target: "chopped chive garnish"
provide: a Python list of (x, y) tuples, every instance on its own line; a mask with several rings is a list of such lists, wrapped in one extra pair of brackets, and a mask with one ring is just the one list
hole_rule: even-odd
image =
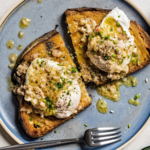
[(120, 50), (118, 49), (114, 50), (117, 52)]
[(116, 44), (119, 42), (114, 40), (113, 43)]
[(120, 27), (121, 26), (119, 22), (118, 23), (117, 21), (116, 26)]
[(72, 84), (72, 81), (68, 81), (68, 83)]
[(87, 123), (86, 125), (85, 123), (84, 126), (88, 127)]
[(80, 49), (84, 48), (82, 47), (84, 46), (80, 45)]
[(137, 59), (137, 60), (137, 64), (139, 67), (140, 63), (139, 59)]
[(90, 77), (95, 78), (95, 76), (93, 75)]
[(128, 124), (128, 128), (132, 127), (131, 126), (131, 124)]
[(44, 138), (41, 138), (41, 140), (44, 140)]
[(105, 38), (105, 40), (109, 39), (110, 37), (110, 35), (107, 35)]
[(75, 117), (76, 116), (73, 116), (73, 120)]
[(37, 63), (39, 63), (39, 60), (37, 58)]
[(29, 121), (32, 121), (32, 118), (30, 118)]
[(137, 57), (139, 55), (135, 54), (134, 53), (133, 57)]
[(136, 62), (135, 58), (134, 60), (131, 60), (131, 62)]
[(111, 56), (115, 58), (117, 56), (115, 54), (111, 54), (113, 55)]
[(123, 58), (120, 63), (121, 65), (123, 62)]
[(71, 106), (71, 100), (69, 100), (68, 106)]
[(121, 32), (124, 34), (126, 34), (126, 31)]
[(136, 94), (134, 98), (136, 100), (140, 98), (142, 96), (140, 94)]
[(120, 18), (120, 15), (117, 17)]
[(57, 130), (54, 130), (54, 133), (57, 133)]
[(93, 38), (90, 36), (87, 38), (90, 40)]
[(72, 71), (73, 73), (77, 72), (77, 71), (76, 67), (72, 67)]
[(110, 32), (113, 32), (113, 29), (111, 27)]
[(132, 55), (128, 55), (128, 60), (131, 56)]
[(40, 66), (41, 67), (43, 67), (45, 61), (43, 60), (42, 59)]
[(102, 32), (98, 32), (98, 33), (102, 40), (104, 37)]
[(51, 52), (48, 52), (49, 55), (51, 55)]
[(92, 33), (92, 37), (95, 37), (95, 33)]

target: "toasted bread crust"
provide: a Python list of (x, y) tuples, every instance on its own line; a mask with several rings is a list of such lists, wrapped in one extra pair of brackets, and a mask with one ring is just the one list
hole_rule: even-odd
[[(71, 28), (72, 22), (73, 20), (77, 20), (76, 18), (88, 17), (93, 19), (99, 24), (103, 19), (103, 15), (107, 15), (111, 10), (102, 9), (98, 8), (91, 8), (84, 7), (80, 8), (75, 8), (66, 10), (65, 12), (67, 24), (69, 24), (69, 31), (71, 32), (71, 36), (74, 48), (76, 52), (76, 54), (78, 53), (78, 49), (77, 45), (79, 45), (80, 44), (76, 42), (75, 44), (74, 40), (77, 35), (78, 36), (78, 40), (82, 35), (78, 31), (76, 32), (74, 28)], [(140, 48), (142, 61), (139, 66), (135, 64), (134, 64), (129, 67), (129, 71), (128, 74), (130, 74), (141, 69), (146, 66), (150, 63), (150, 37), (144, 29), (134, 21), (131, 21), (130, 24), (130, 29), (129, 29), (131, 33), (135, 38), (135, 41), (138, 47)], [(95, 72), (95, 76), (98, 77), (99, 79), (95, 81), (93, 79), (89, 80), (90, 76), (90, 71), (87, 70), (89, 69), (82, 69), (83, 66), (80, 61), (81, 57), (80, 58), (77, 54), (77, 58), (80, 68), (81, 66), (81, 72), (83, 72), (82, 76), (85, 82), (93, 82), (97, 85), (103, 84), (109, 82), (109, 80), (107, 79), (103, 81), (99, 78), (99, 74)], [(90, 67), (89, 61), (88, 57), (86, 61), (85, 58), (82, 57), (83, 61), (84, 60), (84, 64), (86, 67)], [(84, 74), (85, 71), (89, 75), (87, 79), (87, 75)], [(86, 52), (86, 46), (84, 43), (85, 48), (84, 48)], [(92, 70), (92, 67), (91, 68)], [(104, 76), (105, 78), (105, 75)]]
[[(86, 90), (84, 83), (81, 80), (80, 84), (80, 88), (82, 92), (80, 102), (74, 114), (73, 113), (70, 117), (63, 119), (59, 119), (53, 116), (42, 118), (38, 115), (33, 113), (29, 114), (27, 114), (27, 112), (20, 111), (24, 106), (27, 108), (28, 108), (30, 104), (24, 100), (24, 96), (19, 96), (19, 101), (20, 105), (19, 110), (19, 119), (25, 131), (29, 136), (33, 138), (37, 138), (42, 136), (53, 130), (58, 126), (70, 119), (81, 111), (83, 110), (91, 104), (91, 101)], [(46, 42), (53, 42), (52, 47), (49, 48), (51, 49), (56, 46), (60, 47), (61, 52), (65, 52), (64, 53), (69, 64), (74, 66), (76, 66), (75, 65), (71, 58), (67, 49), (65, 48), (64, 43), (59, 33), (55, 30), (51, 31), (52, 32), (47, 33), (34, 41), (28, 46), (27, 46), (25, 50), (20, 57), (18, 61), (18, 65), (23, 62), (25, 61), (29, 61), (30, 62), (32, 52), (33, 50), (33, 52), (41, 47), (42, 51), (44, 48), (46, 52), (48, 50), (44, 47), (46, 44)], [(35, 120), (37, 120), (43, 123), (43, 126), (36, 128), (33, 123), (30, 122), (30, 118), (32, 118)], [(15, 74), (15, 78), (13, 80), (14, 83), (18, 82), (16, 80), (16, 76), (17, 66), (13, 73), (13, 78)], [(44, 54), (43, 58), (46, 57), (48, 57), (47, 54)], [(24, 82), (20, 82), (19, 84), (24, 84)], [(21, 79), (19, 80), (25, 80), (20, 77)], [(41, 55), (44, 53), (45, 53), (44, 51)]]
[(77, 8), (67, 9), (65, 12), (65, 14), (66, 16), (71, 15), (71, 11), (81, 12), (88, 11), (100, 11), (102, 13), (108, 13), (112, 10), (110, 9), (111, 10), (107, 9), (95, 8), (81, 7), (82, 8)]

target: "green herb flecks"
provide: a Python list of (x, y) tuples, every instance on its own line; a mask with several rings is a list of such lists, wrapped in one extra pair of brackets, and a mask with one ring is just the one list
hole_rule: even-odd
[(72, 67), (72, 71), (73, 73), (77, 72), (77, 71), (76, 67)]
[(64, 83), (58, 82), (53, 84), (59, 89), (63, 89)]
[(47, 105), (50, 109), (54, 109), (54, 101), (49, 98), (51, 97), (48, 96), (44, 99)]
[(110, 35), (107, 35), (105, 38), (105, 40), (109, 39), (110, 37)]
[(86, 125), (85, 123), (84, 126), (88, 127), (87, 123)]
[(122, 34), (126, 34), (126, 31), (123, 31)]
[(71, 106), (71, 100), (69, 100), (68, 106)]
[(32, 121), (32, 118), (29, 118), (29, 121)]
[(57, 133), (57, 130), (54, 130), (54, 133)]
[(40, 66), (41, 67), (43, 67), (45, 61), (43, 60), (42, 59)]

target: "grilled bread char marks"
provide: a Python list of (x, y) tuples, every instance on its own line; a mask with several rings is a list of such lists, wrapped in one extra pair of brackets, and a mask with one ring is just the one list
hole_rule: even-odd
[[(89, 18), (95, 21), (97, 25), (96, 26), (96, 27), (100, 25), (100, 24), (104, 18), (111, 10), (107, 10), (95, 8), (88, 8), (85, 7), (81, 8), (69, 9), (65, 11), (66, 19), (66, 21), (68, 25), (68, 29), (71, 34), (71, 37), (72, 41), (77, 57), (78, 62), (81, 69), (83, 79), (87, 82), (93, 82), (97, 85), (103, 84), (109, 81), (108, 77), (108, 73), (103, 72), (98, 69), (97, 67), (92, 64), (89, 58), (85, 56), (87, 49), (87, 40), (83, 41), (82, 38), (83, 38), (83, 34), (80, 29), (80, 20), (84, 18)], [(135, 21), (130, 21), (130, 27), (129, 32), (130, 30), (131, 35), (133, 35), (135, 40), (135, 44), (137, 45), (140, 55), (140, 65), (138, 65), (134, 63), (130, 63), (129, 66), (129, 70), (128, 74), (132, 73), (144, 67), (149, 64), (150, 60), (150, 53), (149, 55), (150, 49), (150, 39), (149, 35), (145, 32), (143, 28), (138, 25)], [(116, 79), (122, 78), (125, 74), (114, 74), (113, 78)]]
[[(84, 84), (81, 79), (79, 84), (81, 91), (81, 98), (78, 106), (75, 111), (70, 117), (63, 119), (59, 119), (53, 116), (45, 117), (41, 118), (41, 116), (37, 114), (36, 114), (38, 110), (34, 109), (34, 111), (31, 109), (33, 108), (30, 103), (24, 100), (24, 93), (22, 92), (19, 94), (17, 96), (19, 100), (20, 105), (19, 112), (19, 119), (26, 133), (30, 136), (34, 138), (40, 137), (48, 133), (61, 124), (70, 119), (81, 111), (83, 110), (91, 104), (91, 101), (85, 88)], [(70, 56), (67, 49), (65, 48), (64, 43), (59, 33), (55, 30), (53, 30), (31, 43), (26, 49), (19, 62), (19, 65), (24, 64), (30, 64), (34, 58), (39, 57), (51, 59), (52, 59), (65, 66), (71, 65), (69, 66), (75, 67), (75, 65)], [(17, 68), (14, 73), (15, 76), (14, 79), (20, 78), (18, 79), (22, 81), (20, 83), (19, 81), (19, 86), (23, 86), (25, 79), (25, 72), (24, 72), (19, 76), (17, 73)], [(62, 56), (65, 56), (65, 59), (61, 57), (54, 57), (48, 53), (53, 51), (51, 50), (57, 50), (61, 52)], [(32, 113), (29, 112), (32, 111)]]

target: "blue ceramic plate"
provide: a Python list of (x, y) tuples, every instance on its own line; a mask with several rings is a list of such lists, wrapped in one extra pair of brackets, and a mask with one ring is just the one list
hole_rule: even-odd
[[(41, 138), (37, 139), (32, 139), (26, 135), (21, 126), (18, 120), (18, 102), (11, 92), (8, 91), (8, 84), (7, 80), (11, 73), (11, 71), (8, 67), (9, 63), (8, 57), (11, 53), (15, 53), (19, 54), (22, 53), (15, 48), (12, 50), (8, 50), (6, 47), (6, 42), (9, 40), (13, 40), (16, 46), (20, 44), (25, 48), (29, 43), (45, 33), (49, 31), (54, 29), (56, 24), (59, 24), (58, 30), (63, 38), (67, 46), (71, 46), (71, 42), (66, 30), (65, 18), (64, 18), (63, 14), (66, 9), (86, 6), (87, 7), (95, 7), (108, 9), (112, 9), (118, 7), (124, 11), (130, 19), (136, 21), (148, 32), (149, 27), (142, 17), (130, 6), (125, 2), (121, 0), (45, 0), (40, 4), (35, 0), (29, 0), (15, 11), (7, 21), (2, 30), (0, 34), (0, 83), (1, 87), (0, 94), (0, 113), (2, 121), (12, 133), (15, 137), (24, 143), (27, 143), (41, 141)], [(51, 132), (44, 136), (44, 140), (49, 140), (71, 138), (78, 138), (83, 136), (85, 130), (89, 128), (102, 127), (120, 126), (122, 131), (122, 136), (123, 140), (119, 142), (109, 145), (100, 148), (100, 146), (94, 149), (108, 150), (113, 150), (119, 147), (125, 143), (137, 133), (144, 124), (148, 118), (150, 113), (150, 82), (145, 83), (145, 78), (150, 79), (150, 66), (148, 66), (143, 69), (133, 74), (133, 76), (137, 77), (139, 81), (138, 87), (131, 88), (127, 88), (124, 86), (121, 87), (121, 97), (119, 102), (113, 102), (109, 100), (106, 100), (109, 107), (109, 111), (113, 110), (115, 114), (106, 113), (108, 114), (101, 114), (97, 111), (96, 107), (96, 103), (101, 96), (98, 95), (94, 86), (90, 85), (87, 87), (88, 93), (92, 95), (92, 105), (82, 112), (76, 116), (76, 118), (70, 120), (57, 128), (57, 133)], [(21, 29), (19, 27), (19, 22), (22, 17), (27, 17), (32, 20), (30, 26), (26, 29), (22, 30), (25, 32), (25, 36), (22, 40), (17, 37), (18, 33)], [(83, 144), (73, 144), (55, 147), (50, 149), (63, 150), (70, 150), (93, 149), (88, 147), (82, 143)], [(128, 104), (128, 99), (132, 98), (136, 93), (141, 93), (140, 105), (136, 107)], [(88, 127), (83, 126), (85, 123), (89, 125)], [(131, 128), (128, 128), (128, 124), (131, 124)]]

